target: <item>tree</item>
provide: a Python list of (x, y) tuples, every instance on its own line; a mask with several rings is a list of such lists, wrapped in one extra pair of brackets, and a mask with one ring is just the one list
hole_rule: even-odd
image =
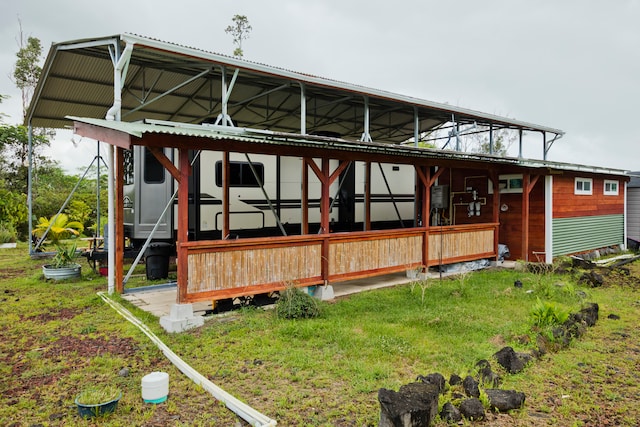
[(19, 21), (20, 30), (18, 42), (19, 49), (16, 55), (18, 59), (15, 64), (13, 72), (14, 83), (21, 90), (22, 96), (23, 117), (24, 117), (36, 86), (41, 74), (42, 69), (39, 65), (42, 53), (42, 48), (40, 40), (34, 37), (28, 37), (26, 40), (22, 30), (22, 23)]
[(234, 45), (236, 45), (233, 55), (239, 57), (243, 57), (242, 41), (247, 39), (252, 28), (249, 22), (247, 17), (243, 15), (236, 15), (232, 18), (233, 24), (228, 26), (225, 30), (225, 32), (232, 35)]
[(50, 218), (40, 217), (38, 223), (32, 233), (37, 237), (41, 239), (46, 231), (49, 230), (46, 237), (50, 239), (53, 244), (58, 244), (59, 240), (67, 239), (73, 236), (78, 236), (84, 229), (83, 225), (77, 221), (70, 221), (69, 217), (65, 214), (61, 213)]
[[(28, 176), (28, 159), (29, 147), (28, 130), (25, 126), (19, 125), (14, 125), (0, 124), (0, 168), (1, 166), (0, 176), (6, 183), (7, 187), (15, 191), (27, 194)], [(43, 149), (50, 145), (49, 136), (42, 132), (33, 133), (32, 144), (32, 158), (35, 174), (40, 167), (42, 167), (51, 161), (42, 154)]]

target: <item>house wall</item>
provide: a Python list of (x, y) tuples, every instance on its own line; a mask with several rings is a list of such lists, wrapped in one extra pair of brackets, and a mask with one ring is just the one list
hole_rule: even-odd
[[(553, 176), (553, 219), (552, 224), (553, 232), (553, 257), (557, 256), (584, 252), (604, 247), (624, 244), (624, 191), (625, 181), (621, 177), (584, 174), (566, 174)], [(575, 178), (589, 178), (593, 181), (591, 194), (575, 194)], [(604, 195), (605, 180), (618, 181), (618, 195)]]
[[(506, 205), (507, 211), (501, 210), (499, 216), (500, 227), (499, 230), (499, 243), (506, 244), (509, 248), (512, 260), (525, 259), (522, 248), (523, 229), (522, 228), (522, 193), (500, 193), (500, 206)], [(537, 257), (535, 253), (542, 253), (545, 249), (545, 219), (544, 178), (541, 177), (535, 185), (530, 194), (529, 199), (529, 250), (528, 259), (531, 261), (538, 261)]]
[(628, 187), (627, 192), (627, 236), (631, 239), (640, 242), (640, 187)]

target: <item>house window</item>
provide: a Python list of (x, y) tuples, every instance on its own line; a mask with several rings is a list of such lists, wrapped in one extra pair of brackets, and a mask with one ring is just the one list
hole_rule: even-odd
[[(229, 163), (230, 171), (230, 178), (229, 187), (260, 187), (260, 183), (264, 183), (264, 165), (261, 163), (252, 163), (251, 165), (247, 162), (232, 161)], [(222, 166), (222, 162), (218, 161), (215, 165), (216, 186), (222, 187), (222, 175), (223, 171)], [(251, 170), (252, 165), (255, 173)]]
[(593, 187), (591, 178), (580, 178), (576, 177), (575, 180), (574, 194), (579, 195), (592, 195), (592, 187)]
[[(500, 193), (522, 193), (523, 189), (523, 174), (510, 174), (508, 175), (499, 175), (499, 187)], [(493, 195), (493, 185), (490, 179), (489, 182), (488, 193)]]
[(604, 180), (604, 195), (608, 195), (617, 196), (619, 193), (619, 185), (618, 181), (612, 180)]

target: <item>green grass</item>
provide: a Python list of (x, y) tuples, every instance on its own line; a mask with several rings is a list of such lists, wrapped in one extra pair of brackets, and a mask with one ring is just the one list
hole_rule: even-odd
[[(529, 413), (542, 414), (557, 425), (573, 425), (567, 420), (586, 420), (603, 415), (618, 417), (618, 425), (636, 425), (626, 420), (640, 416), (633, 397), (638, 395), (637, 374), (632, 368), (639, 358), (638, 332), (640, 316), (637, 289), (613, 286), (588, 290), (578, 287), (571, 277), (506, 270), (488, 270), (452, 278), (365, 292), (322, 304), (319, 318), (284, 320), (273, 310), (246, 308), (227, 316), (208, 319), (203, 327), (180, 334), (165, 334), (155, 317), (115, 297), (160, 336), (185, 361), (222, 388), (284, 425), (335, 426), (377, 425), (379, 413), (377, 392), (381, 387), (395, 389), (431, 372), (465, 375), (472, 372), (478, 359), (486, 359), (506, 344), (521, 352), (533, 349), (535, 341), (533, 310), (539, 299), (567, 311), (577, 311), (585, 301), (599, 302), (602, 314), (599, 323), (569, 348), (542, 358), (517, 375), (504, 375), (504, 386), (527, 393), (526, 409), (507, 416), (506, 425), (534, 425)], [(0, 339), (0, 419), (11, 424), (84, 425), (72, 406), (77, 393), (95, 384), (111, 384), (124, 392), (117, 411), (99, 422), (106, 425), (234, 425), (236, 417), (176, 370), (139, 330), (115, 313), (95, 293), (106, 288), (106, 280), (83, 266), (82, 280), (59, 283), (43, 281), (38, 267), (45, 262), (28, 260), (25, 247), (0, 254)], [(156, 369), (170, 373), (170, 400), (158, 406), (143, 404), (140, 393), (140, 378)], [(610, 311), (622, 316), (618, 321), (603, 319)], [(122, 368), (130, 370), (127, 377), (117, 375)], [(523, 288), (514, 288), (514, 280), (522, 280)]]

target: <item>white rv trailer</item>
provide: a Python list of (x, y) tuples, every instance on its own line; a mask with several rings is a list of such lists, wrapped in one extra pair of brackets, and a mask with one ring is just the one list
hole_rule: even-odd
[[(195, 240), (301, 234), (302, 205), (301, 201), (303, 161), (302, 157), (235, 153), (230, 153), (230, 225), (230, 235), (222, 237), (222, 153), (215, 151), (192, 152), (193, 171), (189, 184), (189, 228), (190, 240)], [(136, 145), (125, 157), (124, 213), (125, 235), (139, 248), (141, 241), (148, 238), (165, 208), (171, 201), (177, 186), (171, 176), (147, 148)], [(415, 173), (412, 165), (371, 164), (371, 223), (373, 229), (410, 227), (414, 225), (414, 199)], [(365, 163), (360, 161), (353, 161), (331, 187), (331, 231), (347, 231), (362, 230), (365, 216)], [(314, 233), (319, 228), (321, 188), (319, 180), (310, 172), (309, 177), (309, 230)], [(177, 205), (167, 210), (152, 236), (152, 240), (171, 241), (175, 239)], [(164, 154), (177, 163), (177, 151), (165, 147)], [(330, 163), (331, 171), (337, 167), (338, 161), (333, 159)]]

